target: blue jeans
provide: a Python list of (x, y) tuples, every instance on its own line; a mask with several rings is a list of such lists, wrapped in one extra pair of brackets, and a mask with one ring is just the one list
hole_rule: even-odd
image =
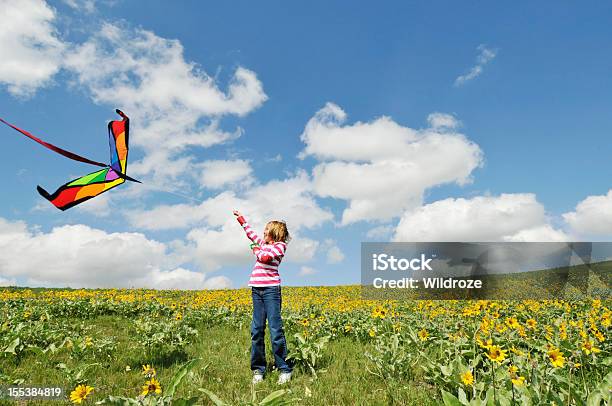
[(276, 368), (283, 372), (291, 372), (292, 368), (286, 360), (287, 354), (287, 346), (281, 316), (281, 286), (271, 286), (269, 287), (252, 287), (253, 313), (253, 317), (251, 327), (251, 337), (252, 341), (251, 352), (251, 370), (257, 370), (264, 374), (266, 369), (265, 338), (266, 318), (269, 324), (271, 343), (275, 361)]

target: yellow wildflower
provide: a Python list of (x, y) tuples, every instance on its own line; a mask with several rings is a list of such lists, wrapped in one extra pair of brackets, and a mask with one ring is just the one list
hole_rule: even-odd
[(488, 348), (487, 357), (491, 360), (496, 362), (499, 364), (503, 363), (502, 362), (506, 357), (506, 350), (500, 349), (502, 348), (496, 345), (492, 345)]
[(594, 346), (594, 342), (591, 340), (587, 340), (583, 342), (582, 347), (582, 351), (587, 355), (593, 353), (595, 354), (600, 352), (600, 349), (599, 349)]
[(535, 329), (537, 324), (536, 320), (532, 318), (531, 318), (526, 321), (527, 328), (528, 327), (530, 329)]
[(552, 365), (556, 368), (560, 368), (564, 366), (565, 360), (563, 353), (558, 349), (553, 347), (552, 349), (548, 351), (549, 360), (550, 360)]
[(147, 364), (142, 366), (143, 369), (142, 374), (146, 376), (147, 377), (152, 377), (156, 376), (156, 372), (155, 370), (151, 365)]
[(143, 385), (143, 391), (140, 396), (145, 396), (151, 393), (161, 394), (162, 392), (161, 386), (159, 382), (153, 377)]
[(510, 327), (514, 329), (518, 328), (519, 324), (519, 323), (516, 317), (508, 317), (505, 319), (505, 323)]
[(525, 381), (525, 377), (523, 376), (518, 376), (511, 379), (512, 383), (516, 386), (521, 386), (523, 385)]
[(461, 373), (461, 378), (464, 385), (469, 386), (473, 385), (474, 381), (474, 378), (472, 372), (469, 370), (467, 370), (467, 371), (462, 374)]
[(90, 386), (81, 384), (82, 385), (79, 385), (71, 392), (70, 397), (71, 402), (76, 404), (76, 403), (80, 404), (82, 401), (86, 399), (88, 395), (92, 392), (94, 388)]
[(386, 316), (386, 309), (380, 306), (377, 306), (372, 312), (372, 317), (375, 318), (379, 318), (384, 319)]
[(513, 346), (512, 348), (511, 346), (511, 351), (516, 355), (518, 356), (522, 356), (524, 353), (520, 350)]

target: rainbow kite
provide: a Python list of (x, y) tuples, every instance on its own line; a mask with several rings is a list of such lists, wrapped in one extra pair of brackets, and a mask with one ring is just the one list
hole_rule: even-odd
[(70, 208), (94, 197), (123, 183), (128, 180), (140, 183), (139, 181), (126, 175), (128, 151), (129, 129), (129, 118), (121, 111), (117, 109), (116, 112), (121, 116), (122, 120), (112, 121), (108, 123), (109, 140), (111, 161), (110, 165), (90, 160), (46, 142), (19, 128), (7, 122), (0, 118), (0, 121), (40, 144), (66, 157), (82, 162), (102, 167), (103, 169), (89, 174), (69, 182), (59, 187), (54, 193), (50, 194), (40, 186), (37, 187), (38, 192), (60, 210), (65, 210)]

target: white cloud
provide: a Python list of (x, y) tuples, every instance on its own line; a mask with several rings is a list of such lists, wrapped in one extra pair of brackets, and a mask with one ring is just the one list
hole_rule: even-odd
[[(105, 193), (96, 197), (95, 199), (91, 199), (78, 205), (74, 207), (74, 210), (82, 212), (99, 217), (108, 217), (111, 213), (111, 198), (109, 193)], [(47, 204), (47, 202), (43, 202), (49, 207), (53, 207)]]
[(460, 127), (461, 123), (454, 116), (449, 114), (436, 112), (428, 115), (427, 120), (431, 128), (435, 130), (440, 130), (447, 129), (452, 130)]
[(282, 156), (280, 153), (275, 156), (271, 158), (267, 158), (266, 161), (267, 162), (281, 162), (282, 160)]
[(155, 269), (148, 276), (133, 281), (130, 286), (137, 288), (141, 287), (155, 289), (170, 289), (189, 290), (212, 289), (227, 289), (232, 287), (231, 281), (227, 277), (219, 276), (208, 278), (203, 273), (191, 271), (182, 268), (178, 268), (171, 271), (162, 271)]
[(326, 239), (323, 246), (327, 248), (327, 254), (326, 259), (328, 264), (335, 264), (343, 261), (345, 257), (344, 253), (341, 250), (337, 245), (336, 241), (332, 239)]
[(219, 227), (224, 226), (229, 218), (233, 209), (241, 209), (254, 222), (262, 227), (267, 219), (278, 219), (286, 221), (291, 231), (317, 227), (323, 223), (333, 219), (333, 214), (328, 210), (321, 208), (314, 198), (311, 180), (305, 172), (301, 171), (292, 177), (281, 180), (273, 180), (265, 184), (250, 187), (239, 196), (234, 191), (226, 191), (204, 201), (198, 205), (183, 204), (173, 205), (160, 205), (150, 210), (129, 212), (127, 216), (131, 223), (138, 228), (160, 230), (167, 229), (186, 228), (198, 223), (213, 227)]
[(194, 64), (185, 60), (183, 54), (183, 47), (180, 41), (162, 38), (149, 31), (123, 29), (116, 25), (105, 23), (97, 35), (75, 49), (66, 62), (66, 66), (77, 73), (80, 83), (88, 87), (96, 101), (107, 103), (120, 103), (135, 111), (143, 111), (147, 114), (169, 115), (176, 110), (188, 111), (207, 116), (219, 116), (228, 114), (245, 115), (261, 105), (267, 98), (259, 81), (253, 71), (240, 67), (236, 70), (226, 93), (220, 90), (214, 80)]
[(216, 288), (229, 286), (229, 279), (221, 277), (206, 278), (205, 274), (175, 267), (189, 258), (184, 257), (178, 244), (166, 244), (150, 239), (139, 233), (110, 233), (83, 225), (68, 225), (57, 227), (46, 233), (31, 229), (23, 222), (12, 222), (0, 217), (0, 283), (15, 284), (17, 279), (27, 280), (28, 285), (95, 288), (102, 287), (146, 287), (163, 289), (174, 288)]
[(242, 185), (247, 185), (253, 182), (252, 169), (249, 162), (244, 160), (210, 160), (198, 165), (202, 168), (201, 181), (202, 186), (211, 189), (218, 189), (235, 184)]
[(363, 220), (389, 220), (399, 215), (405, 209), (417, 207), (422, 203), (423, 194), (426, 189), (446, 183), (466, 184), (471, 181), (470, 176), (473, 170), (482, 164), (482, 153), (479, 147), (461, 134), (452, 131), (459, 123), (451, 116), (437, 113), (429, 117), (429, 122), (436, 127), (418, 130), (400, 126), (388, 117), (382, 117), (367, 123), (358, 122), (352, 125), (343, 125), (347, 114), (335, 104), (327, 103), (307, 124), (301, 138), (306, 145), (299, 157), (313, 156), (322, 162), (316, 165), (313, 170), (315, 192), (320, 196), (348, 200), (349, 206), (343, 211), (342, 220), (343, 225)]
[(0, 274), (0, 286), (6, 287), (9, 286), (17, 286), (17, 282), (16, 279), (7, 279), (3, 278)]
[(181, 42), (160, 37), (149, 31), (140, 29), (134, 30), (106, 23), (97, 34), (84, 43), (76, 47), (66, 59), (65, 66), (77, 75), (79, 85), (86, 88), (95, 102), (121, 107), (132, 119), (131, 145), (141, 147), (146, 154), (142, 160), (130, 164), (130, 172), (138, 176), (146, 175), (152, 177), (148, 181), (160, 187), (177, 189), (187, 187), (191, 184), (184, 176), (198, 176), (191, 171), (195, 159), (188, 149), (194, 147), (206, 147), (230, 141), (240, 136), (243, 131), (239, 127), (230, 132), (218, 128), (220, 117), (227, 115), (244, 116), (260, 106), (267, 98), (262, 85), (254, 72), (242, 67), (236, 69), (225, 91), (221, 90), (215, 80), (193, 62), (185, 60)]
[(513, 235), (504, 238), (505, 241), (526, 242), (563, 242), (571, 240), (570, 236), (561, 230), (553, 228), (553, 226), (549, 224), (545, 224), (521, 230)]
[(299, 274), (301, 276), (309, 276), (317, 273), (318, 271), (311, 267), (306, 266), (302, 266), (300, 269)]
[[(225, 191), (198, 204), (161, 205), (149, 210), (128, 212), (126, 217), (136, 228), (157, 230), (192, 228), (187, 234), (187, 248), (190, 256), (206, 271), (216, 270), (225, 265), (243, 265), (251, 263), (253, 259), (248, 249), (248, 240), (232, 214), (232, 209), (240, 209), (248, 219), (253, 228), (261, 234), (266, 222), (274, 219), (286, 221), (289, 231), (293, 238), (288, 247), (286, 261), (299, 263), (310, 261), (315, 256), (320, 242), (301, 236), (303, 230), (317, 228), (322, 224), (333, 219), (333, 215), (330, 211), (320, 207), (314, 198), (311, 180), (305, 172), (301, 171), (294, 176), (281, 180), (273, 180), (265, 184), (253, 186), (238, 195), (233, 191)], [(339, 253), (332, 253), (332, 258), (337, 259)]]
[(454, 81), (455, 86), (460, 86), (471, 80), (475, 79), (477, 77), (482, 73), (484, 66), (488, 64), (492, 60), (496, 57), (498, 50), (494, 49), (487, 48), (483, 43), (476, 48), (479, 52), (476, 63), (467, 73), (456, 78), (455, 83)]
[(65, 4), (74, 9), (78, 11), (83, 11), (90, 14), (94, 12), (96, 9), (95, 5), (96, 1), (97, 0), (62, 0)]
[[(218, 228), (210, 228), (202, 227), (191, 230), (187, 235), (189, 255), (205, 272), (218, 270), (225, 266), (244, 266), (248, 268), (254, 263), (254, 258), (249, 248), (250, 242), (237, 222), (233, 220)], [(302, 263), (311, 261), (316, 254), (319, 242), (308, 238), (302, 237), (298, 234), (294, 234), (293, 239), (287, 246), (284, 262)], [(263, 227), (253, 226), (257, 233), (261, 236)]]
[(394, 231), (394, 227), (391, 225), (382, 225), (374, 227), (366, 232), (366, 237), (375, 240), (380, 241), (388, 239)]
[(481, 196), (470, 199), (456, 199), (450, 198), (434, 202), (405, 213), (398, 224), (393, 241), (447, 241), (451, 242), (456, 241), (483, 242), (498, 241), (566, 241), (570, 238), (562, 231), (553, 229), (548, 223), (544, 208), (536, 199), (534, 194), (503, 194), (497, 197), (491, 196)]
[(0, 0), (0, 17), (2, 22), (0, 26), (0, 84), (6, 85), (9, 92), (16, 96), (25, 97), (30, 96), (39, 88), (49, 84), (53, 76), (59, 71), (62, 61), (62, 55), (66, 46), (59, 36), (53, 24), (56, 18), (55, 11), (43, 1), (33, 0), (22, 0), (18, 1)]
[(608, 237), (612, 236), (612, 189), (605, 195), (601, 195), (589, 196), (577, 204), (574, 211), (563, 214), (564, 219), (575, 233), (588, 237)]

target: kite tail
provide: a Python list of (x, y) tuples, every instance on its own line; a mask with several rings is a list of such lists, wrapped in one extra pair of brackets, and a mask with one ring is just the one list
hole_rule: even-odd
[(81, 162), (101, 167), (106, 167), (109, 165), (95, 161), (94, 161), (84, 157), (56, 146), (41, 139), (22, 129), (17, 127), (1, 118), (0, 117), (0, 122), (1, 122), (10, 127), (43, 146), (59, 154), (71, 159)]

